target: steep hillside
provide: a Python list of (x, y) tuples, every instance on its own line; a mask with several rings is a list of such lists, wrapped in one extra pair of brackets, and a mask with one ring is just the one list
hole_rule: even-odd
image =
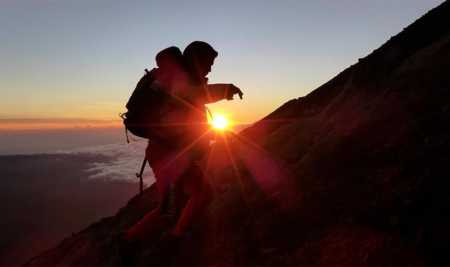
[[(446, 264), (450, 263), (446, 254), (450, 244), (450, 197), (448, 193), (450, 170), (447, 166), (450, 158), (450, 1), (431, 11), (369, 55), (305, 97), (290, 101), (238, 136), (229, 135), (225, 141), (219, 141), (212, 152), (208, 174), (214, 190), (214, 199), (207, 212), (178, 247), (165, 247), (157, 237), (135, 251), (135, 264), (140, 265), (317, 265)], [(105, 219), (66, 239), (57, 247), (31, 260), (28, 265), (116, 265), (121, 263), (117, 239), (118, 233), (133, 224), (155, 205), (155, 190), (152, 186), (140, 197), (135, 197), (116, 216)]]

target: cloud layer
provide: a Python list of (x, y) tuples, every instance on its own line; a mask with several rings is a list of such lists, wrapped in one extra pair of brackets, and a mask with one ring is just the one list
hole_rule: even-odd
[[(124, 143), (96, 146), (85, 148), (81, 148), (65, 151), (61, 151), (62, 153), (77, 154), (95, 154), (105, 156), (110, 159), (102, 161), (92, 162), (88, 171), (93, 174), (89, 177), (92, 179), (101, 179), (120, 180), (132, 182), (136, 182), (138, 178), (134, 175), (141, 170), (140, 169), (144, 156), (147, 143), (143, 140), (135, 141), (129, 144)], [(144, 173), (144, 184), (148, 186), (154, 182), (154, 174), (148, 164), (146, 165)]]

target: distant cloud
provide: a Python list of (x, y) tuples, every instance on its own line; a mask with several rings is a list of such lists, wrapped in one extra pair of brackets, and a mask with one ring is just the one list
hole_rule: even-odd
[[(87, 153), (92, 154), (103, 155), (111, 158), (111, 160), (95, 162), (90, 163), (92, 167), (87, 171), (93, 173), (89, 178), (96, 179), (102, 179), (121, 180), (125, 181), (136, 182), (138, 179), (134, 173), (139, 172), (145, 152), (146, 143), (143, 139), (129, 144), (114, 144), (75, 149), (61, 152), (66, 153), (73, 153), (82, 154)], [(144, 174), (144, 182), (147, 186), (154, 182), (154, 175), (151, 169), (147, 164)]]

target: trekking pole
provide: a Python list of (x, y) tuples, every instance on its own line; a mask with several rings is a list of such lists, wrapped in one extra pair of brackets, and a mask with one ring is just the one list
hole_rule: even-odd
[(141, 166), (140, 173), (136, 173), (136, 177), (140, 179), (140, 184), (139, 195), (142, 195), (143, 191), (143, 173), (146, 165), (147, 159), (144, 155), (144, 159)]

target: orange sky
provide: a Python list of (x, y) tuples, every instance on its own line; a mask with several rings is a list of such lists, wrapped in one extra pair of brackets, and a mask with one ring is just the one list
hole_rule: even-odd
[[(17, 129), (50, 129), (92, 127), (119, 127), (121, 123), (118, 113), (125, 112), (125, 105), (137, 82), (144, 72), (144, 68), (155, 67), (154, 57), (163, 48), (175, 45), (183, 49), (189, 43), (196, 40), (208, 41), (219, 53), (209, 76), (210, 83), (233, 83), (244, 91), (244, 100), (225, 101), (209, 106), (213, 111), (226, 113), (229, 118), (239, 123), (247, 124), (259, 120), (287, 101), (307, 94), (368, 54), (443, 0), (313, 1), (270, 1), (262, 5), (257, 1), (215, 1), (206, 3), (195, 1), (182, 1), (178, 4), (162, 1), (139, 1), (131, 5), (126, 1), (109, 1), (108, 8), (100, 1), (0, 1), (0, 34), (2, 41), (0, 48), (0, 130)], [(37, 120), (17, 119), (32, 118)]]

